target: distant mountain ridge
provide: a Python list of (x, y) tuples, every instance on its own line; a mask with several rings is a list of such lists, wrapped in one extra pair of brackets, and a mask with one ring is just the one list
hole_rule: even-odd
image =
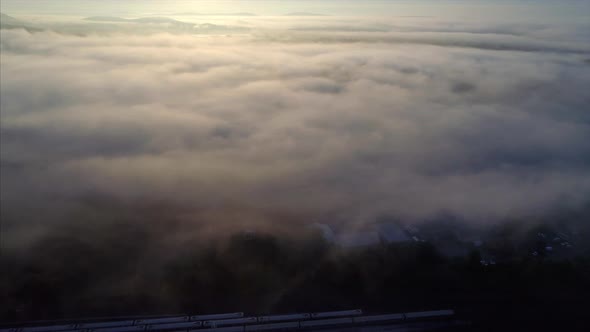
[(19, 23), (23, 23), (22, 21), (15, 18), (4, 13), (0, 13), (0, 23), (4, 24)]
[[(4, 13), (0, 13), (0, 27), (3, 29), (24, 29), (30, 32), (38, 32), (48, 30), (57, 31), (63, 33), (72, 33), (78, 35), (83, 35), (93, 32), (135, 31), (148, 32), (161, 31), (169, 31), (201, 33), (219, 33), (242, 32), (250, 29), (245, 27), (235, 26), (221, 25), (210, 23), (194, 23), (181, 21), (167, 17), (151, 17), (127, 18), (112, 16), (95, 16), (83, 18), (83, 21), (93, 22), (94, 24), (81, 24), (78, 22), (71, 22), (65, 25), (37, 25), (13, 17)], [(123, 23), (132, 30), (119, 30), (117, 23)]]
[(40, 31), (41, 29), (25, 21), (16, 18), (11, 16), (4, 13), (0, 13), (0, 28), (5, 29), (20, 29), (20, 28), (24, 29), (28, 31)]
[(284, 15), (286, 16), (327, 16), (329, 15), (319, 13), (303, 12), (291, 12), (293, 13), (288, 13)]
[(103, 16), (95, 16), (89, 17), (83, 19), (88, 21), (111, 22), (133, 22), (137, 23), (158, 24), (170, 23), (173, 24), (179, 24), (192, 25), (192, 23), (188, 23), (176, 20), (171, 18), (165, 17), (148, 17), (132, 19), (128, 19), (119, 17)]
[(171, 15), (178, 16), (258, 16), (257, 14), (248, 12), (225, 13), (209, 13), (189, 12), (178, 12), (180, 13), (175, 13)]

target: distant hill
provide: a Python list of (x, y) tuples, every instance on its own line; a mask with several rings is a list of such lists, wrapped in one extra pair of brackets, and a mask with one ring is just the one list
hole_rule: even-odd
[(199, 24), (183, 22), (167, 17), (148, 17), (129, 19), (118, 17), (97, 16), (93, 17), (84, 18), (88, 21), (101, 22), (107, 22), (120, 23), (118, 22), (152, 25), (166, 25), (174, 29), (179, 29), (184, 31), (188, 30), (193, 31), (196, 33), (208, 33), (221, 32), (225, 33), (227, 32), (244, 31), (248, 28), (233, 26), (220, 25), (209, 23), (203, 23)]
[(92, 17), (88, 17), (83, 20), (94, 21), (114, 22), (127, 22), (132, 20), (118, 17), (102, 16), (94, 16)]
[(123, 18), (119, 17), (101, 16), (87, 17), (83, 20), (104, 23), (114, 23), (137, 24), (151, 26), (162, 27), (168, 29), (190, 30), (195, 27), (195, 24), (179, 21), (172, 18), (164, 17), (146, 17), (130, 19)]
[(329, 16), (327, 15), (318, 13), (302, 12), (291, 12), (293, 13), (288, 13), (284, 15), (286, 16)]
[(186, 25), (192, 25), (194, 24), (179, 21), (171, 18), (165, 17), (148, 17), (133, 19), (128, 19), (119, 17), (101, 16), (96, 16), (92, 17), (88, 17), (84, 19), (88, 21), (109, 22), (129, 22), (133, 23), (156, 24), (165, 24)]
[(189, 24), (191, 23), (187, 23), (176, 20), (171, 18), (163, 17), (144, 17), (146, 18), (141, 18), (130, 20), (133, 22), (145, 23), (152, 24), (161, 24), (165, 23), (182, 24)]
[(164, 30), (167, 31), (201, 33), (222, 33), (241, 32), (249, 30), (247, 27), (220, 25), (209, 23), (202, 23), (198, 24), (194, 23), (184, 22), (167, 17), (153, 17), (131, 18), (125, 18), (113, 16), (94, 16), (82, 19), (85, 21), (95, 22), (95, 24), (87, 24), (73, 23), (65, 25), (45, 26), (37, 26), (8, 15), (1, 12), (0, 21), (0, 27), (3, 29), (24, 29), (30, 32), (35, 32), (47, 30), (47, 29), (64, 33), (71, 33), (79, 35), (84, 35), (90, 32), (96, 31), (101, 32), (118, 31), (122, 27), (116, 23), (122, 23), (126, 26), (124, 31), (132, 31), (151, 32)]
[(24, 29), (31, 32), (36, 31), (40, 31), (43, 30), (33, 25), (27, 22), (8, 15), (0, 12), (0, 29)]
[(209, 13), (189, 12), (182, 12), (178, 13), (175, 13), (172, 15), (177, 16), (258, 16), (257, 14), (246, 12), (226, 13)]
[(3, 24), (23, 24), (24, 22), (6, 14), (2, 13), (0, 13), (0, 23)]

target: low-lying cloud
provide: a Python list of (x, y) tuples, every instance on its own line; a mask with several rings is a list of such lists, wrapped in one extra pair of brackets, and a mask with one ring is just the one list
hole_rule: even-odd
[[(247, 34), (214, 35), (189, 33), (118, 33), (77, 35), (46, 30), (32, 33), (22, 29), (3, 29), (1, 43), (1, 139), (2, 205), (4, 217), (26, 211), (59, 209), (92, 193), (123, 201), (138, 200), (162, 201), (195, 208), (237, 206), (323, 218), (333, 217), (368, 218), (387, 212), (413, 221), (444, 211), (475, 221), (530, 214), (566, 204), (584, 203), (590, 195), (590, 72), (588, 43), (540, 37), (520, 26), (512, 34), (507, 26), (499, 33), (432, 31), (427, 32), (298, 30), (256, 29)], [(16, 228), (26, 220), (7, 220)], [(550, 28), (544, 27), (544, 35), (552, 36)]]

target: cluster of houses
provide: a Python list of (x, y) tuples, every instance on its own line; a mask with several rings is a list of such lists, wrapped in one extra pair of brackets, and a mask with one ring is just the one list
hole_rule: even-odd
[(393, 222), (376, 222), (374, 223), (360, 223), (355, 226), (336, 229), (328, 224), (318, 223), (311, 224), (311, 227), (319, 230), (322, 234), (325, 241), (345, 248), (352, 248), (367, 247), (381, 244), (385, 244), (409, 242), (422, 242), (426, 241), (418, 236), (419, 231), (413, 227), (405, 227)]
[(538, 256), (544, 254), (549, 254), (555, 252), (556, 250), (560, 251), (562, 249), (569, 249), (573, 248), (573, 244), (571, 242), (571, 236), (566, 234), (563, 232), (557, 232), (553, 233), (545, 232), (537, 232), (537, 239), (539, 244), (538, 248), (534, 248), (531, 253), (532, 256)]
[[(497, 257), (487, 244), (488, 237), (485, 232), (469, 230), (447, 225), (426, 226), (422, 225), (421, 229), (412, 225), (404, 225), (395, 221), (376, 221), (374, 222), (360, 222), (342, 227), (321, 223), (315, 223), (309, 226), (320, 231), (325, 241), (329, 243), (345, 249), (351, 249), (398, 243), (415, 243), (428, 242), (435, 246), (439, 252), (448, 257), (465, 257), (474, 251), (478, 251), (481, 257), (480, 264), (484, 266), (493, 266), (497, 264)], [(562, 231), (546, 231), (536, 233), (536, 246), (529, 248), (531, 256), (545, 256), (550, 255), (556, 257), (567, 255), (573, 247), (572, 236)], [(526, 237), (530, 240), (522, 239), (524, 244), (532, 239)]]

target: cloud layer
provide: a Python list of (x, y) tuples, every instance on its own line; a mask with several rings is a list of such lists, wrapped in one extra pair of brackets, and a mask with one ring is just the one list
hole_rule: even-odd
[(92, 192), (119, 200), (159, 200), (192, 207), (244, 206), (300, 213), (316, 217), (339, 216), (359, 218), (391, 213), (410, 220), (428, 217), (444, 211), (476, 221), (531, 213), (565, 204), (579, 204), (590, 198), (590, 87), (589, 44), (580, 42), (577, 35), (557, 41), (554, 36), (568, 34), (550, 27), (505, 26), (501, 29), (469, 26), (450, 32), (437, 24), (418, 32), (413, 24), (393, 32), (392, 24), (383, 31), (368, 31), (356, 25), (348, 29), (326, 18), (315, 18), (313, 24), (284, 20), (289, 29), (277, 29), (268, 24), (247, 34), (217, 35), (186, 33), (88, 33), (83, 36), (47, 30), (31, 33), (21, 29), (1, 30), (1, 160), (3, 208), (14, 211), (64, 204)]

